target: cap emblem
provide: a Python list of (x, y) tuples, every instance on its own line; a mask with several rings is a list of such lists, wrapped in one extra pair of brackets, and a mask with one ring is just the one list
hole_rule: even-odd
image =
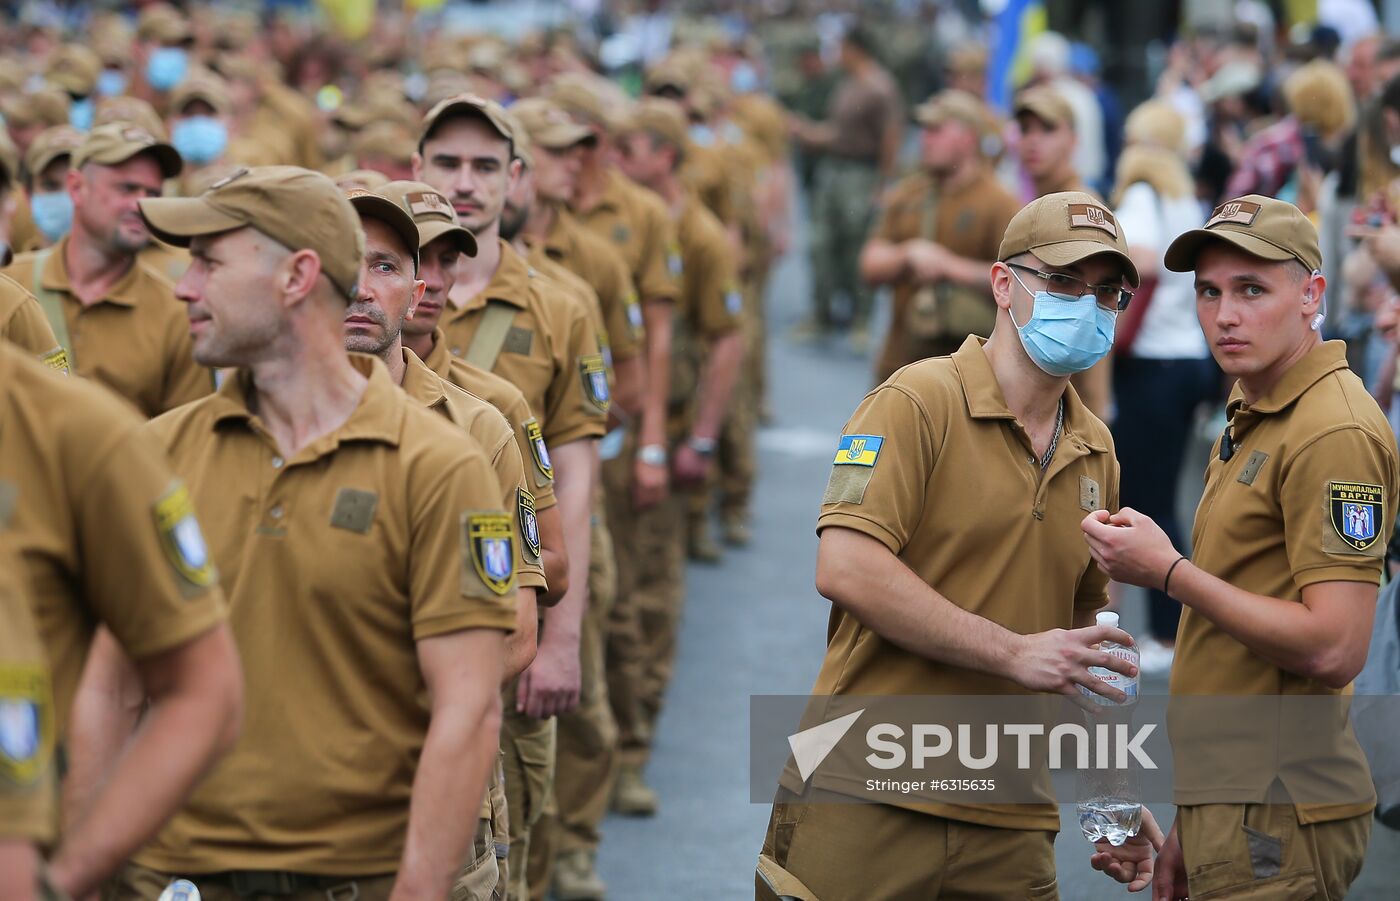
[(452, 220), (454, 213), (453, 208), (444, 196), (435, 192), (417, 192), (406, 195), (409, 211), (414, 217), (429, 215), (440, 215)]
[(1111, 213), (1100, 207), (1089, 204), (1069, 204), (1070, 227), (1083, 227), (1099, 229), (1116, 239), (1118, 235), (1116, 221)]
[(1260, 204), (1249, 201), (1232, 201), (1221, 205), (1215, 209), (1211, 219), (1206, 223), (1205, 228), (1209, 228), (1217, 224), (1234, 223), (1248, 227), (1252, 224), (1262, 208)]

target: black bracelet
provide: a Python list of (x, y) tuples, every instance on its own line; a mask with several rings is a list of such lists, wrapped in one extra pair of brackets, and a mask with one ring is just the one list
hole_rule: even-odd
[(1169, 584), (1171, 576), (1176, 567), (1182, 562), (1187, 560), (1188, 558), (1184, 556), (1180, 556), (1169, 568), (1164, 579), (1163, 593), (1169, 595)]

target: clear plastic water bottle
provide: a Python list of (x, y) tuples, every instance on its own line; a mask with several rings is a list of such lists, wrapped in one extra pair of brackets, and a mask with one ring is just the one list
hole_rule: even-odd
[[(1078, 813), (1081, 829), (1090, 842), (1106, 840), (1117, 847), (1140, 831), (1142, 812), (1137, 776), (1131, 769), (1090, 769), (1080, 772)], [(1090, 667), (1089, 672), (1106, 683), (1123, 691), (1128, 697), (1122, 702), (1115, 702), (1085, 688), (1080, 689), (1104, 710), (1104, 716), (1096, 717), (1097, 721), (1124, 722), (1129, 723), (1138, 697), (1138, 679), (1100, 667)], [(1099, 645), (1099, 649), (1138, 665), (1138, 650), (1106, 640)], [(1119, 627), (1118, 613), (1105, 611), (1097, 614), (1096, 621), (1099, 626)]]
[[(1130, 676), (1102, 667), (1090, 667), (1088, 672), (1112, 687), (1120, 689), (1128, 696), (1123, 702), (1116, 702), (1081, 685), (1081, 692), (1101, 706), (1120, 707), (1136, 704), (1138, 693), (1138, 676)], [(1098, 645), (1099, 649), (1131, 663), (1136, 667), (1139, 663), (1139, 650), (1135, 647), (1122, 645), (1107, 639)], [(1096, 614), (1096, 625), (1119, 628), (1119, 617), (1116, 612), (1104, 611)]]

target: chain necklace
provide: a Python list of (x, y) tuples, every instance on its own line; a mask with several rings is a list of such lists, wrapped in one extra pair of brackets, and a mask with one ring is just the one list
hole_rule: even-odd
[(1058, 402), (1056, 419), (1052, 439), (1046, 452), (1039, 462), (1041, 473), (1045, 472), (1054, 455), (1062, 433), (1064, 410), (1063, 395)]

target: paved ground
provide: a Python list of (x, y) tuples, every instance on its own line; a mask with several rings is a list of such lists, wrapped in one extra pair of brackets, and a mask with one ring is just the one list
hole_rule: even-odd
[[(771, 298), (772, 403), (777, 420), (760, 435), (762, 473), (757, 493), (754, 546), (728, 555), (721, 567), (691, 569), (676, 677), (659, 728), (657, 751), (649, 774), (663, 801), (660, 815), (650, 820), (608, 819), (599, 865), (613, 901), (652, 901), (659, 898), (705, 901), (752, 898), (753, 870), (768, 817), (768, 806), (750, 803), (747, 738), (750, 694), (807, 693), (821, 660), (829, 605), (813, 588), (816, 541), (812, 530), (839, 430), (868, 387), (870, 363), (843, 347), (797, 347), (785, 339), (787, 329), (803, 312), (808, 285), (806, 268), (799, 256), (790, 256), (776, 276)], [(1057, 843), (1062, 898), (1072, 901), (1128, 897), (1122, 889), (1088, 868), (1086, 848), (1075, 821), (1066, 817)], [(1367, 866), (1349, 899), (1388, 901), (1400, 897), (1400, 835), (1380, 829), (1373, 839)], [(1144, 624), (1140, 604), (1128, 601), (1124, 615), (1124, 626), (1137, 635)], [(1153, 809), (1160, 821), (1170, 822), (1171, 808)]]

